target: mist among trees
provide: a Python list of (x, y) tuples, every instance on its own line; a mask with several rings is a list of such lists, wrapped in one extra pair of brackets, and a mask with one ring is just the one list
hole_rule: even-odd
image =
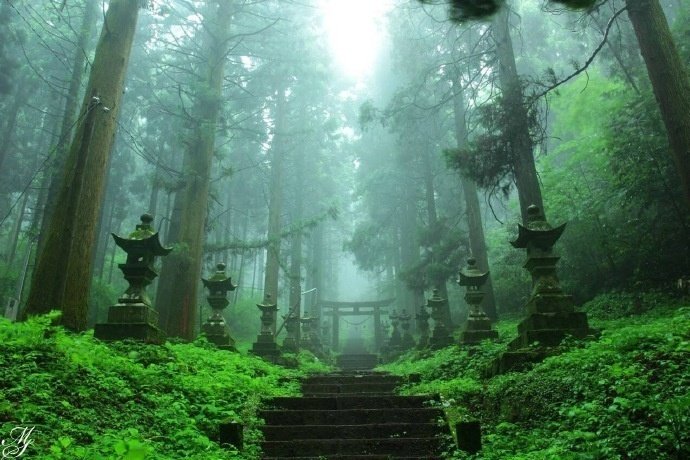
[[(62, 327), (64, 337), (88, 337), (97, 324), (112, 322), (109, 307), (141, 295), (117, 268), (132, 262), (111, 234), (136, 240), (155, 234), (169, 254), (147, 262), (145, 311), (155, 316), (159, 330), (176, 344), (196, 343), (214, 312), (201, 278), (228, 276), (234, 284), (221, 316), (241, 353), (248, 350), (259, 334), (269, 334), (280, 344), (290, 333), (290, 317), (314, 319), (312, 325), (296, 332), (297, 342), (319, 337), (318, 362), (327, 362), (354, 341), (373, 352), (391, 333), (395, 313), (412, 317), (410, 331), (417, 341), (423, 329), (416, 320), (434, 294), (445, 300), (433, 321), (447, 323), (453, 335), (461, 331), (471, 309), (456, 279), (470, 257), (487, 276), (480, 308), (504, 335), (503, 322), (523, 317), (534, 288), (522, 252), (511, 245), (535, 204), (548, 225), (568, 224), (554, 251), (560, 258), (557, 281), (579, 309), (612, 321), (655, 309), (653, 298), (676, 299), (688, 294), (690, 254), (690, 0), (459, 0), (304, 1), (178, 0), (0, 0), (0, 295), (6, 318), (41, 328)], [(384, 318), (336, 315), (332, 302), (378, 302), (392, 299)], [(677, 435), (675, 457), (666, 449), (658, 458), (680, 458), (689, 452), (687, 435)], [(257, 305), (277, 305), (270, 325), (263, 329)], [(280, 397), (278, 383), (254, 390)], [(474, 372), (476, 362), (461, 357), (463, 372)], [(616, 454), (578, 458), (652, 458), (643, 455), (624, 457)], [(424, 379), (443, 378), (419, 364)], [(239, 360), (234, 371), (253, 374)], [(151, 229), (139, 216), (151, 215)]]

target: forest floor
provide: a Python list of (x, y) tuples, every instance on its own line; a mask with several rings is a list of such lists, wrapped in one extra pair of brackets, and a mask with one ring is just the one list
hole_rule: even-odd
[(462, 459), (545, 459), (600, 460), (628, 459), (653, 460), (690, 458), (690, 317), (690, 302), (654, 293), (641, 295), (614, 294), (602, 295), (582, 308), (589, 313), (590, 325), (603, 332), (597, 341), (566, 341), (560, 348), (560, 353), (524, 372), (513, 372), (490, 378), (482, 376), (492, 360), (505, 350), (508, 342), (517, 334), (517, 320), (505, 320), (498, 323), (500, 343), (485, 342), (472, 351), (458, 347), (450, 347), (434, 352), (411, 352), (383, 369), (398, 375), (421, 374), (421, 382), (406, 387), (403, 392), (408, 394), (439, 393), (452, 430), (457, 422), (476, 420), (482, 422), (483, 450), (474, 456), (450, 451), (447, 457)]
[[(259, 458), (262, 420), (257, 416), (265, 400), (278, 396), (299, 395), (299, 380), (309, 373), (328, 372), (330, 368), (306, 353), (293, 358), (299, 367), (289, 370), (249, 355), (216, 350), (202, 339), (190, 344), (169, 342), (162, 346), (129, 343), (105, 344), (94, 339), (91, 333), (73, 334), (53, 325), (54, 314), (19, 324), (0, 319), (0, 437), (10, 447), (19, 427), (27, 428), (25, 458), (58, 459), (204, 459)], [(402, 388), (405, 394), (439, 393), (451, 427), (461, 420), (481, 420), (485, 448), (475, 456), (448, 451), (447, 458), (506, 459), (670, 459), (690, 458), (690, 306), (685, 301), (673, 300), (657, 294), (646, 294), (641, 299), (621, 294), (603, 296), (586, 305), (591, 324), (603, 332), (598, 341), (567, 341), (556, 355), (527, 371), (486, 378), (481, 374), (491, 360), (505, 350), (506, 344), (516, 333), (517, 319), (499, 322), (500, 342), (485, 342), (472, 352), (455, 346), (432, 352), (412, 352), (382, 368), (397, 375), (421, 374), (421, 382)], [(231, 420), (245, 425), (245, 448), (243, 452), (217, 445), (219, 424)]]

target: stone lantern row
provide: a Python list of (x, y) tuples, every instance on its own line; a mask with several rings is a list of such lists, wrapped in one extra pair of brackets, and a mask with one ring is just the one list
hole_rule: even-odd
[[(584, 338), (597, 332), (589, 328), (586, 313), (575, 311), (572, 296), (563, 292), (555, 270), (559, 257), (553, 253), (553, 247), (564, 231), (565, 224), (554, 227), (547, 222), (541, 209), (533, 205), (528, 208), (526, 222), (518, 225), (518, 238), (510, 243), (513, 247), (526, 250), (527, 258), (524, 268), (528, 270), (532, 278), (532, 292), (526, 305), (527, 317), (518, 324), (518, 337), (509, 343), (508, 350), (493, 365), (492, 373), (500, 373), (540, 359), (549, 354), (549, 349), (556, 346), (568, 335), (578, 338)], [(474, 258), (470, 257), (465, 268), (459, 271), (458, 284), (466, 287), (465, 299), (470, 309), (465, 328), (460, 337), (460, 345), (474, 345), (486, 339), (498, 339), (498, 332), (492, 329), (490, 320), (482, 309), (481, 304), (485, 294), (482, 289), (490, 273), (480, 271)], [(437, 289), (416, 316), (420, 336), (418, 348), (441, 348), (452, 344), (451, 325), (446, 323), (444, 313), (447, 300), (440, 297)], [(403, 349), (395, 318), (391, 318), (393, 331), (389, 342), (393, 348)], [(430, 317), (434, 320), (434, 330), (430, 333), (428, 321)], [(426, 305), (431, 309), (431, 316), (426, 311)]]
[[(529, 207), (525, 224), (519, 224), (518, 238), (510, 243), (516, 248), (526, 249), (527, 260), (524, 266), (532, 276), (532, 291), (526, 306), (527, 316), (518, 326), (518, 336), (509, 345), (509, 349), (495, 365), (494, 372), (503, 372), (533, 358), (534, 350), (528, 347), (538, 344), (543, 348), (558, 345), (567, 334), (581, 339), (592, 334), (585, 313), (575, 311), (572, 297), (562, 291), (556, 272), (556, 264), (560, 258), (553, 253), (553, 247), (564, 231), (565, 224), (553, 228), (546, 220), (541, 210), (534, 205)], [(107, 322), (95, 326), (94, 336), (105, 341), (128, 339), (159, 343), (165, 340), (163, 332), (158, 328), (158, 313), (154, 310), (146, 293), (146, 287), (158, 276), (153, 267), (155, 257), (166, 256), (172, 249), (161, 246), (157, 232), (152, 229), (153, 217), (145, 213), (135, 231), (125, 238), (113, 234), (116, 244), (127, 253), (126, 262), (118, 265), (130, 285), (117, 303), (109, 308)], [(467, 345), (477, 344), (483, 340), (499, 338), (497, 332), (491, 328), (491, 322), (480, 306), (485, 293), (481, 290), (490, 273), (479, 271), (475, 258), (469, 258), (466, 267), (459, 271), (458, 284), (466, 287), (465, 299), (470, 308), (465, 329), (461, 335), (460, 343)], [(214, 312), (201, 329), (208, 339), (222, 349), (234, 350), (235, 342), (230, 336), (221, 311), (228, 306), (227, 293), (237, 288), (225, 272), (225, 264), (218, 264), (216, 272), (208, 279), (201, 279), (209, 291), (208, 302)], [(427, 302), (431, 315), (423, 306), (415, 318), (420, 335), (418, 348), (441, 348), (452, 344), (451, 327), (445, 314), (447, 302), (435, 289)], [(282, 347), (287, 351), (296, 351), (302, 346), (320, 348), (318, 333), (318, 318), (306, 317), (302, 318), (291, 312), (284, 319), (288, 335)], [(277, 308), (270, 295), (266, 295), (264, 302), (256, 306), (261, 310), (261, 330), (252, 349), (252, 353), (269, 358), (280, 355), (274, 334)], [(394, 313), (389, 316), (392, 330), (388, 345), (389, 355), (401, 350), (412, 348), (415, 344), (409, 329), (412, 318), (408, 313)], [(428, 319), (434, 319), (434, 329), (430, 331)], [(304, 332), (300, 341), (300, 324)]]
[[(399, 314), (395, 312), (389, 316), (391, 322), (392, 330), (387, 349), (387, 354), (392, 355), (399, 351), (408, 350), (416, 346), (419, 349), (429, 348), (437, 349), (452, 345), (451, 325), (447, 323), (447, 319), (445, 315), (447, 300), (440, 296), (438, 289), (434, 289), (433, 294), (421, 308), (415, 317), (419, 334), (419, 339), (416, 345), (409, 331), (411, 317), (408, 313)], [(470, 307), (467, 323), (460, 339), (460, 344), (467, 345), (473, 345), (487, 339), (498, 339), (498, 334), (491, 326), (491, 321), (481, 308), (481, 303), (485, 295), (481, 288), (488, 278), (489, 273), (478, 270), (475, 259), (471, 256), (467, 262), (467, 267), (461, 270), (457, 281), (459, 285), (467, 287), (465, 299)], [(430, 317), (434, 322), (433, 332), (431, 332), (429, 324)], [(431, 315), (427, 311), (427, 307), (431, 310)], [(399, 325), (403, 332), (400, 332)]]
[[(166, 248), (161, 245), (158, 234), (152, 228), (153, 216), (144, 213), (141, 217), (141, 223), (126, 238), (113, 234), (114, 242), (128, 254), (125, 263), (118, 265), (129, 285), (127, 289), (115, 305), (109, 307), (106, 323), (96, 324), (93, 335), (100, 340), (109, 341), (131, 339), (151, 343), (161, 343), (165, 341), (165, 334), (158, 326), (158, 312), (154, 309), (146, 292), (146, 287), (158, 276), (153, 267), (156, 257), (167, 256), (173, 248)], [(212, 309), (212, 314), (202, 326), (202, 331), (209, 341), (221, 349), (235, 351), (235, 345), (221, 312), (229, 305), (227, 293), (236, 289), (230, 277), (225, 274), (226, 265), (221, 263), (216, 265), (216, 272), (208, 279), (202, 279), (203, 284), (208, 290), (207, 300)]]

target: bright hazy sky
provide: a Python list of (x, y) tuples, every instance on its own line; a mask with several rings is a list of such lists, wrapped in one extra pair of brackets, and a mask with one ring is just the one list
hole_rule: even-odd
[(371, 70), (381, 49), (382, 42), (385, 38), (385, 15), (391, 7), (392, 0), (320, 0), (319, 6), (323, 13), (325, 26), (328, 32), (329, 45), (335, 62), (345, 75), (357, 80), (363, 80)]

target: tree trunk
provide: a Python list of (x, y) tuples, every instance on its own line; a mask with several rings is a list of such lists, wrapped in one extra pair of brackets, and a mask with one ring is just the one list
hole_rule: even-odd
[(17, 219), (15, 220), (9, 240), (7, 262), (8, 268), (13, 265), (14, 259), (16, 254), (19, 238), (19, 236), (24, 219), (29, 195), (28, 191), (23, 194), (23, 197), (19, 207)]
[(678, 171), (686, 200), (686, 204), (690, 205), (690, 82), (687, 71), (679, 55), (668, 26), (666, 18), (658, 0), (626, 0), (628, 15), (633, 26), (655, 95), (666, 129), (672, 155)]
[(202, 264), (211, 170), (217, 125), (221, 106), (225, 63), (229, 47), (228, 33), (233, 10), (231, 1), (214, 0), (209, 3), (204, 21), (205, 43), (202, 49), (208, 50), (206, 73), (200, 89), (194, 109), (196, 125), (185, 156), (182, 169), (186, 174), (183, 188), (176, 193), (172, 217), (168, 242), (179, 244), (177, 250), (163, 260), (156, 301), (160, 317), (160, 324), (169, 336), (193, 340), (197, 312), (196, 303)]
[(324, 263), (323, 256), (323, 247), (324, 227), (323, 223), (319, 223), (312, 233), (310, 243), (310, 264), (308, 272), (309, 278), (308, 277), (307, 289), (316, 289), (313, 299), (314, 299), (309, 312), (311, 316), (321, 317), (320, 301), (323, 297), (323, 267)]
[[(461, 178), (466, 208), (470, 248), (473, 256), (476, 260), (478, 268), (483, 271), (489, 271), (488, 254), (483, 227), (477, 189), (475, 183), (467, 177)], [(454, 112), (456, 141), (460, 149), (467, 143), (466, 112), (462, 88), (458, 78), (454, 83)], [(482, 307), (485, 313), (494, 321), (498, 318), (494, 292), (491, 275), (490, 274), (483, 289), (486, 294), (482, 302)]]
[[(422, 156), (424, 172), (425, 190), (425, 195), (427, 207), (427, 214), (430, 228), (434, 234), (441, 235), (438, 231), (438, 215), (436, 207), (433, 171), (431, 161), (431, 153), (427, 150)], [(448, 292), (446, 279), (430, 280), (433, 288), (437, 288), (441, 297), (448, 300)], [(452, 324), (450, 313), (449, 301), (447, 303), (448, 307), (447, 314), (448, 315), (447, 322), (448, 326)], [(415, 313), (418, 313), (423, 302), (415, 305)], [(437, 254), (432, 254), (432, 263), (437, 262)], [(435, 242), (440, 243), (440, 240)]]
[(527, 109), (524, 103), (523, 92), (516, 66), (512, 42), (509, 29), (509, 11), (507, 7), (503, 7), (493, 18), (492, 26), (499, 66), (498, 70), (500, 87), (505, 105), (511, 111), (510, 122), (506, 129), (513, 146), (512, 159), (512, 165), (520, 205), (522, 220), (526, 221), (528, 207), (533, 204), (538, 206), (544, 212), (543, 200), (533, 154), (533, 146), (529, 131), (529, 125)]
[[(281, 150), (285, 113), (285, 104), (283, 90), (281, 89), (277, 93), (275, 124), (275, 131), (271, 151), (272, 155), (271, 170), (270, 196), (267, 234), (269, 243), (267, 247), (264, 277), (264, 295), (270, 295), (273, 302), (278, 303), (280, 260), (280, 228), (282, 205), (282, 182), (284, 154)], [(276, 320), (272, 324), (276, 327)]]
[(96, 226), (102, 201), (108, 159), (112, 148), (123, 89), (125, 75), (133, 41), (139, 9), (140, 0), (112, 0), (109, 5), (93, 63), (77, 128), (66, 163), (61, 186), (54, 212), (46, 229), (46, 243), (38, 255), (25, 314), (40, 314), (54, 308), (63, 310), (62, 324), (73, 330), (80, 331), (85, 330), (87, 319), (87, 303), (90, 285), (91, 266)]
[(9, 108), (6, 117), (5, 125), (0, 136), (0, 170), (3, 170), (3, 165), (12, 146), (12, 140), (16, 127), (21, 109), (26, 100), (26, 92), (19, 90), (14, 96), (12, 104)]
[(87, 57), (85, 51), (88, 47), (96, 20), (97, 9), (99, 0), (86, 0), (84, 15), (74, 52), (70, 81), (68, 91), (65, 97), (60, 131), (55, 150), (55, 156), (48, 169), (49, 180), (49, 187), (43, 211), (42, 223), (38, 243), (38, 253), (42, 251), (47, 233), (47, 226), (54, 211), (61, 184), (61, 179), (64, 172), (64, 167), (78, 107), (78, 98), (83, 76), (85, 64)]

